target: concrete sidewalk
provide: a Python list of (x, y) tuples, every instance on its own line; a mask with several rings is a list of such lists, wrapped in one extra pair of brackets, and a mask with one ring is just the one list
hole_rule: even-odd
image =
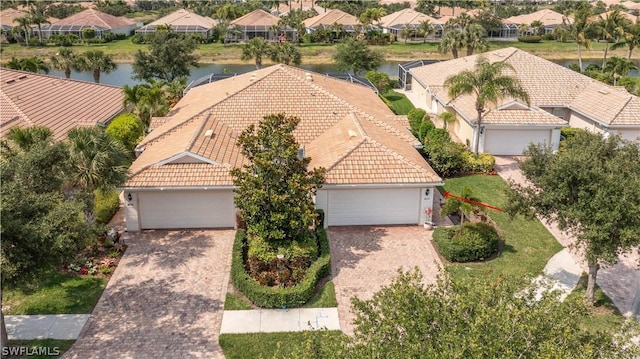
[(5, 316), (5, 320), (8, 336), (10, 340), (55, 339), (65, 339), (72, 340), (76, 339), (90, 316), (90, 314), (64, 314), (60, 315), (9, 315)]
[(303, 308), (281, 309), (266, 309), (250, 310), (224, 311), (223, 316), (221, 330), (221, 334), (227, 333), (231, 334), (240, 333), (277, 332), (291, 332), (325, 328), (331, 330), (340, 330), (340, 324), (338, 316), (338, 309), (334, 307), (332, 308)]

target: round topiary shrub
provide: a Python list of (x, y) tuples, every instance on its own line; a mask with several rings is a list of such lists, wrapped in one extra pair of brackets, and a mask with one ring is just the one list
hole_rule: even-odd
[(499, 236), (495, 228), (491, 224), (479, 222), (480, 223), (466, 223), (461, 226), (447, 227), (449, 228), (440, 227), (435, 230), (433, 236), (437, 248), (440, 254), (448, 260), (452, 262), (465, 262), (483, 260), (489, 257), (497, 251), (499, 246)]

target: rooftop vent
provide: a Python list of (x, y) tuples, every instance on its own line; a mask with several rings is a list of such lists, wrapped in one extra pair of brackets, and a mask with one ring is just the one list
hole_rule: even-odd
[(357, 136), (357, 133), (353, 130), (349, 129), (351, 130), (348, 130), (348, 134), (350, 139), (351, 139)]
[(313, 81), (312, 75), (308, 72), (306, 73), (305, 74), (305, 79), (308, 81)]
[(609, 93), (608, 91), (604, 89), (602, 89), (598, 90), (599, 93), (604, 94), (609, 94)]
[(211, 137), (213, 134), (213, 130), (210, 129), (206, 131), (204, 136), (207, 137)]
[(298, 149), (297, 158), (300, 160), (304, 159), (305, 155), (305, 148), (306, 147), (302, 146)]
[(255, 74), (252, 74), (250, 78), (250, 81), (254, 82), (252, 81), (254, 81), (256, 77)]

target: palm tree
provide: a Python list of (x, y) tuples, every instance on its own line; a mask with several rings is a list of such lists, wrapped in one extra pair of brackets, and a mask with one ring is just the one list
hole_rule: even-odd
[(463, 32), (464, 38), (464, 44), (466, 48), (466, 55), (469, 56), (473, 54), (476, 49), (482, 52), (487, 51), (489, 47), (486, 31), (481, 25), (477, 24), (471, 24), (465, 28)]
[(529, 24), (523, 23), (522, 23), (518, 25), (518, 30), (519, 36), (525, 36), (525, 35), (528, 31), (530, 27)]
[(439, 52), (444, 54), (450, 52), (451, 52), (454, 58), (458, 58), (458, 50), (464, 46), (464, 37), (463, 32), (459, 29), (452, 29), (445, 34), (441, 39), (438, 48)]
[(412, 26), (411, 24), (404, 24), (404, 26), (402, 30), (401, 31), (401, 35), (404, 39), (404, 42), (407, 43), (408, 38), (412, 37), (415, 32), (415, 30)]
[(72, 68), (73, 69), (77, 69), (78, 65), (78, 59), (75, 53), (71, 49), (65, 48), (61, 48), (58, 53), (50, 58), (51, 64), (52, 67), (59, 71), (64, 71), (66, 79), (70, 78)]
[(474, 70), (466, 70), (454, 75), (450, 76), (445, 80), (444, 85), (448, 90), (449, 97), (453, 100), (462, 95), (476, 95), (475, 108), (477, 112), (477, 119), (475, 131), (474, 148), (474, 153), (478, 155), (479, 138), (481, 127), (483, 114), (488, 104), (497, 104), (498, 101), (506, 97), (511, 97), (525, 101), (529, 106), (529, 95), (516, 77), (510, 76), (503, 73), (505, 69), (514, 70), (510, 64), (503, 62), (498, 62), (492, 63), (486, 58), (480, 55), (477, 59)]
[(457, 122), (457, 117), (452, 113), (448, 111), (444, 111), (438, 115), (438, 117), (443, 123), (443, 128), (446, 130), (450, 124), (455, 124), (453, 123)]
[(283, 43), (281, 44), (275, 44), (271, 47), (270, 52), (270, 57), (271, 61), (278, 63), (283, 63), (287, 65), (293, 64), (297, 66), (301, 64), (301, 54), (296, 46), (290, 43)]
[(534, 35), (538, 35), (540, 36), (544, 35), (545, 27), (544, 29), (544, 25), (540, 20), (536, 20), (532, 22), (531, 22), (530, 26), (533, 30), (534, 28)]
[(626, 46), (629, 48), (628, 57), (629, 61), (631, 58), (632, 52), (635, 47), (640, 47), (640, 20), (635, 23), (627, 22), (623, 25), (623, 32), (621, 38), (625, 41), (621, 42), (617, 42), (612, 45), (610, 49), (617, 49)]
[(602, 36), (605, 41), (605, 50), (602, 65), (603, 69), (607, 61), (607, 58), (609, 46), (609, 42), (615, 39), (616, 41), (624, 35), (624, 25), (627, 20), (621, 15), (620, 10), (616, 9), (605, 17), (601, 21), (597, 23), (598, 28), (601, 32)]
[(268, 42), (264, 39), (260, 37), (255, 37), (249, 41), (245, 46), (244, 44), (241, 60), (246, 61), (254, 59), (255, 60), (256, 68), (259, 69), (262, 64), (262, 57), (269, 54), (269, 46)]
[(187, 77), (180, 77), (168, 83), (165, 89), (167, 100), (170, 105), (170, 107), (174, 105), (183, 97), (184, 91), (187, 85)]
[(165, 82), (163, 81), (155, 81), (151, 80), (149, 85), (140, 88), (142, 93), (137, 105), (136, 110), (145, 127), (149, 127), (152, 116), (153, 117), (163, 116), (167, 114), (169, 110), (169, 105), (166, 93), (164, 88)]
[(22, 29), (24, 32), (24, 37), (26, 45), (27, 46), (29, 46), (29, 38), (31, 30), (30, 26), (31, 24), (31, 19), (28, 15), (23, 17), (19, 17), (14, 19), (14, 21), (18, 23), (18, 28)]
[(630, 60), (614, 56), (608, 60), (603, 68), (604, 72), (612, 74), (614, 82), (614, 87), (616, 84), (617, 78), (625, 76), (632, 70), (636, 70), (639, 68)]
[[(460, 224), (463, 224), (465, 221), (465, 215), (469, 216), (470, 213), (483, 210), (483, 207), (474, 204), (469, 202), (460, 200), (452, 197), (447, 198), (443, 207), (441, 208), (440, 215), (443, 216), (449, 215), (457, 212), (460, 216)], [(480, 199), (474, 196), (473, 191), (469, 186), (465, 186), (460, 193), (459, 197), (476, 202), (480, 202)], [(462, 226), (458, 227), (461, 231)]]
[(111, 72), (117, 68), (117, 65), (108, 54), (107, 56), (103, 51), (97, 50), (99, 51), (88, 51), (83, 54), (79, 59), (77, 64), (79, 71), (92, 71), (94, 80), (96, 83), (100, 83), (100, 76), (102, 72), (107, 73), (107, 74)]
[(94, 190), (108, 191), (123, 183), (126, 178), (129, 160), (128, 151), (120, 141), (112, 138), (100, 127), (82, 127), (71, 130), (68, 135), (70, 169), (69, 174), (69, 189), (72, 194), (80, 196), (85, 202), (85, 215), (90, 222), (94, 220), (93, 212)]
[(41, 25), (44, 23), (50, 23), (44, 13), (46, 9), (46, 5), (41, 1), (31, 5), (30, 8), (28, 17), (29, 17), (31, 24), (35, 24), (38, 28), (39, 42), (42, 43), (42, 34)]
[(49, 143), (53, 143), (53, 134), (50, 128), (38, 126), (25, 127), (27, 128), (17, 127), (12, 127), (6, 135), (6, 140), (2, 141), (1, 143), (4, 154), (8, 156), (12, 156), (19, 152), (28, 152), (35, 144)]
[(576, 43), (578, 47), (578, 55), (580, 71), (583, 71), (581, 52), (581, 47), (583, 44), (586, 49), (591, 49), (591, 41), (589, 32), (593, 30), (594, 23), (588, 19), (591, 14), (589, 9), (580, 9), (575, 12), (574, 18), (574, 22), (570, 26), (570, 32)]
[(426, 43), (426, 39), (432, 32), (433, 34), (434, 28), (432, 24), (431, 24), (429, 20), (425, 20), (421, 22), (420, 23), (418, 27), (419, 32), (423, 35), (423, 43)]
[(25, 71), (29, 72), (38, 73), (42, 72), (48, 74), (50, 70), (49, 65), (41, 58), (36, 56), (32, 57), (19, 59), (12, 57), (10, 61), (5, 66), (10, 69)]

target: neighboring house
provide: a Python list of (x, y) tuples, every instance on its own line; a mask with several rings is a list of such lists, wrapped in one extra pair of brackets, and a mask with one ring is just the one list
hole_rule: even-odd
[[(261, 37), (265, 39), (274, 41), (278, 39), (281, 32), (279, 25), (280, 18), (261, 9), (258, 9), (232, 21), (230, 25), (238, 30), (237, 34), (231, 33), (227, 34), (227, 40), (244, 41), (248, 41), (255, 37)], [(291, 35), (296, 30), (288, 29)]]
[[(634, 24), (638, 22), (640, 19), (640, 17), (626, 12), (619, 12), (619, 15), (623, 18)], [(588, 18), (592, 21), (597, 21), (606, 20), (610, 15), (614, 13), (614, 11), (610, 11), (603, 13)]]
[[(11, 8), (7, 8), (0, 11), (0, 24), (2, 31), (0, 35), (0, 42), (6, 43), (8, 39), (7, 35), (11, 33), (14, 27), (20, 26), (16, 19), (21, 18), (29, 15), (27, 12)], [(55, 18), (50, 17), (46, 20), (50, 22), (59, 21)], [(31, 25), (30, 28), (35, 28), (37, 25)]]
[(322, 13), (328, 10), (317, 5), (318, 1), (314, 0), (300, 0), (302, 1), (290, 2), (291, 1), (278, 2), (275, 7), (274, 5), (270, 10), (273, 15), (280, 16), (288, 15), (291, 10), (301, 10), (305, 11), (312, 10), (316, 11), (316, 13)]
[(565, 26), (572, 22), (572, 17), (566, 17), (559, 13), (549, 9), (543, 9), (529, 14), (513, 16), (503, 20), (503, 24), (507, 25), (511, 24), (519, 28), (522, 25), (527, 25), (529, 26), (525, 33), (530, 35), (535, 33), (536, 29), (532, 28), (531, 24), (536, 21), (540, 21), (544, 28), (545, 34), (553, 32), (553, 29), (558, 26)]
[[(63, 19), (54, 21), (50, 24), (44, 24), (41, 26), (43, 37), (46, 38), (56, 34), (60, 35), (73, 34), (82, 38), (82, 30), (86, 28), (90, 28), (95, 30), (97, 38), (102, 38), (107, 33), (130, 35), (136, 29), (136, 23), (124, 17), (116, 17), (99, 11), (94, 9), (87, 9)], [(38, 29), (34, 27), (33, 32), (37, 35)]]
[[(617, 134), (626, 139), (637, 140), (640, 135), (640, 99), (621, 88), (604, 84), (567, 68), (515, 48), (505, 48), (483, 54), (492, 62), (502, 61), (511, 65), (530, 97), (530, 106), (512, 99), (507, 99), (498, 104), (497, 108), (488, 108), (483, 117), (479, 143), (480, 151), (500, 155), (521, 155), (523, 150), (531, 143), (544, 143), (557, 150), (559, 144), (561, 127), (570, 126), (603, 133)], [(447, 77), (465, 70), (473, 70), (477, 55), (465, 57), (427, 65), (410, 69), (409, 87), (418, 101), (415, 105), (435, 114), (447, 111), (454, 113), (458, 121), (449, 128), (461, 141), (472, 147), (477, 129), (477, 115), (474, 96), (464, 96), (451, 101), (443, 85)]]
[(640, 15), (640, 3), (636, 2), (628, 1), (624, 1), (626, 2), (621, 2), (620, 5), (621, 5), (628, 9), (629, 13), (633, 14), (634, 15)]
[(422, 23), (426, 21), (433, 27), (433, 32), (426, 38), (441, 38), (444, 31), (444, 22), (409, 8), (384, 16), (377, 25), (383, 29), (383, 33), (391, 33), (397, 36), (396, 38), (402, 37), (402, 31), (406, 28), (414, 29), (419, 29)]
[(334, 26), (340, 26), (344, 32), (352, 33), (360, 31), (362, 25), (356, 17), (341, 10), (337, 9), (333, 9), (303, 21), (308, 33), (311, 33), (319, 30), (334, 29)]
[(0, 68), (0, 95), (1, 99), (0, 116), (0, 138), (4, 138), (11, 128), (16, 127), (44, 126), (51, 129), (56, 140), (64, 140), (71, 129), (78, 127), (85, 127), (97, 125), (106, 125), (124, 110), (123, 105), (124, 96), (121, 88), (112, 86), (62, 78), (28, 72)]
[(157, 27), (160, 26), (169, 25), (172, 31), (179, 33), (200, 35), (204, 37), (210, 37), (217, 24), (217, 21), (209, 17), (204, 17), (184, 9), (180, 9), (170, 14), (152, 22), (136, 30), (135, 32), (143, 34), (150, 33), (155, 33)]
[(311, 159), (310, 168), (323, 167), (327, 169), (326, 182), (315, 197), (316, 207), (325, 210), (325, 225), (419, 224), (429, 220), (427, 213), (432, 206), (435, 187), (443, 182), (417, 151), (419, 143), (409, 130), (407, 117), (395, 115), (372, 90), (367, 87), (285, 65), (276, 65), (191, 89), (138, 146), (139, 155), (130, 168), (131, 176), (124, 186), (127, 231), (163, 228), (202, 228), (233, 227), (235, 223), (234, 188), (230, 170), (248, 163), (237, 144), (238, 135), (250, 125), (256, 124), (265, 116), (278, 113), (299, 117), (301, 121), (294, 133), (303, 153)]

